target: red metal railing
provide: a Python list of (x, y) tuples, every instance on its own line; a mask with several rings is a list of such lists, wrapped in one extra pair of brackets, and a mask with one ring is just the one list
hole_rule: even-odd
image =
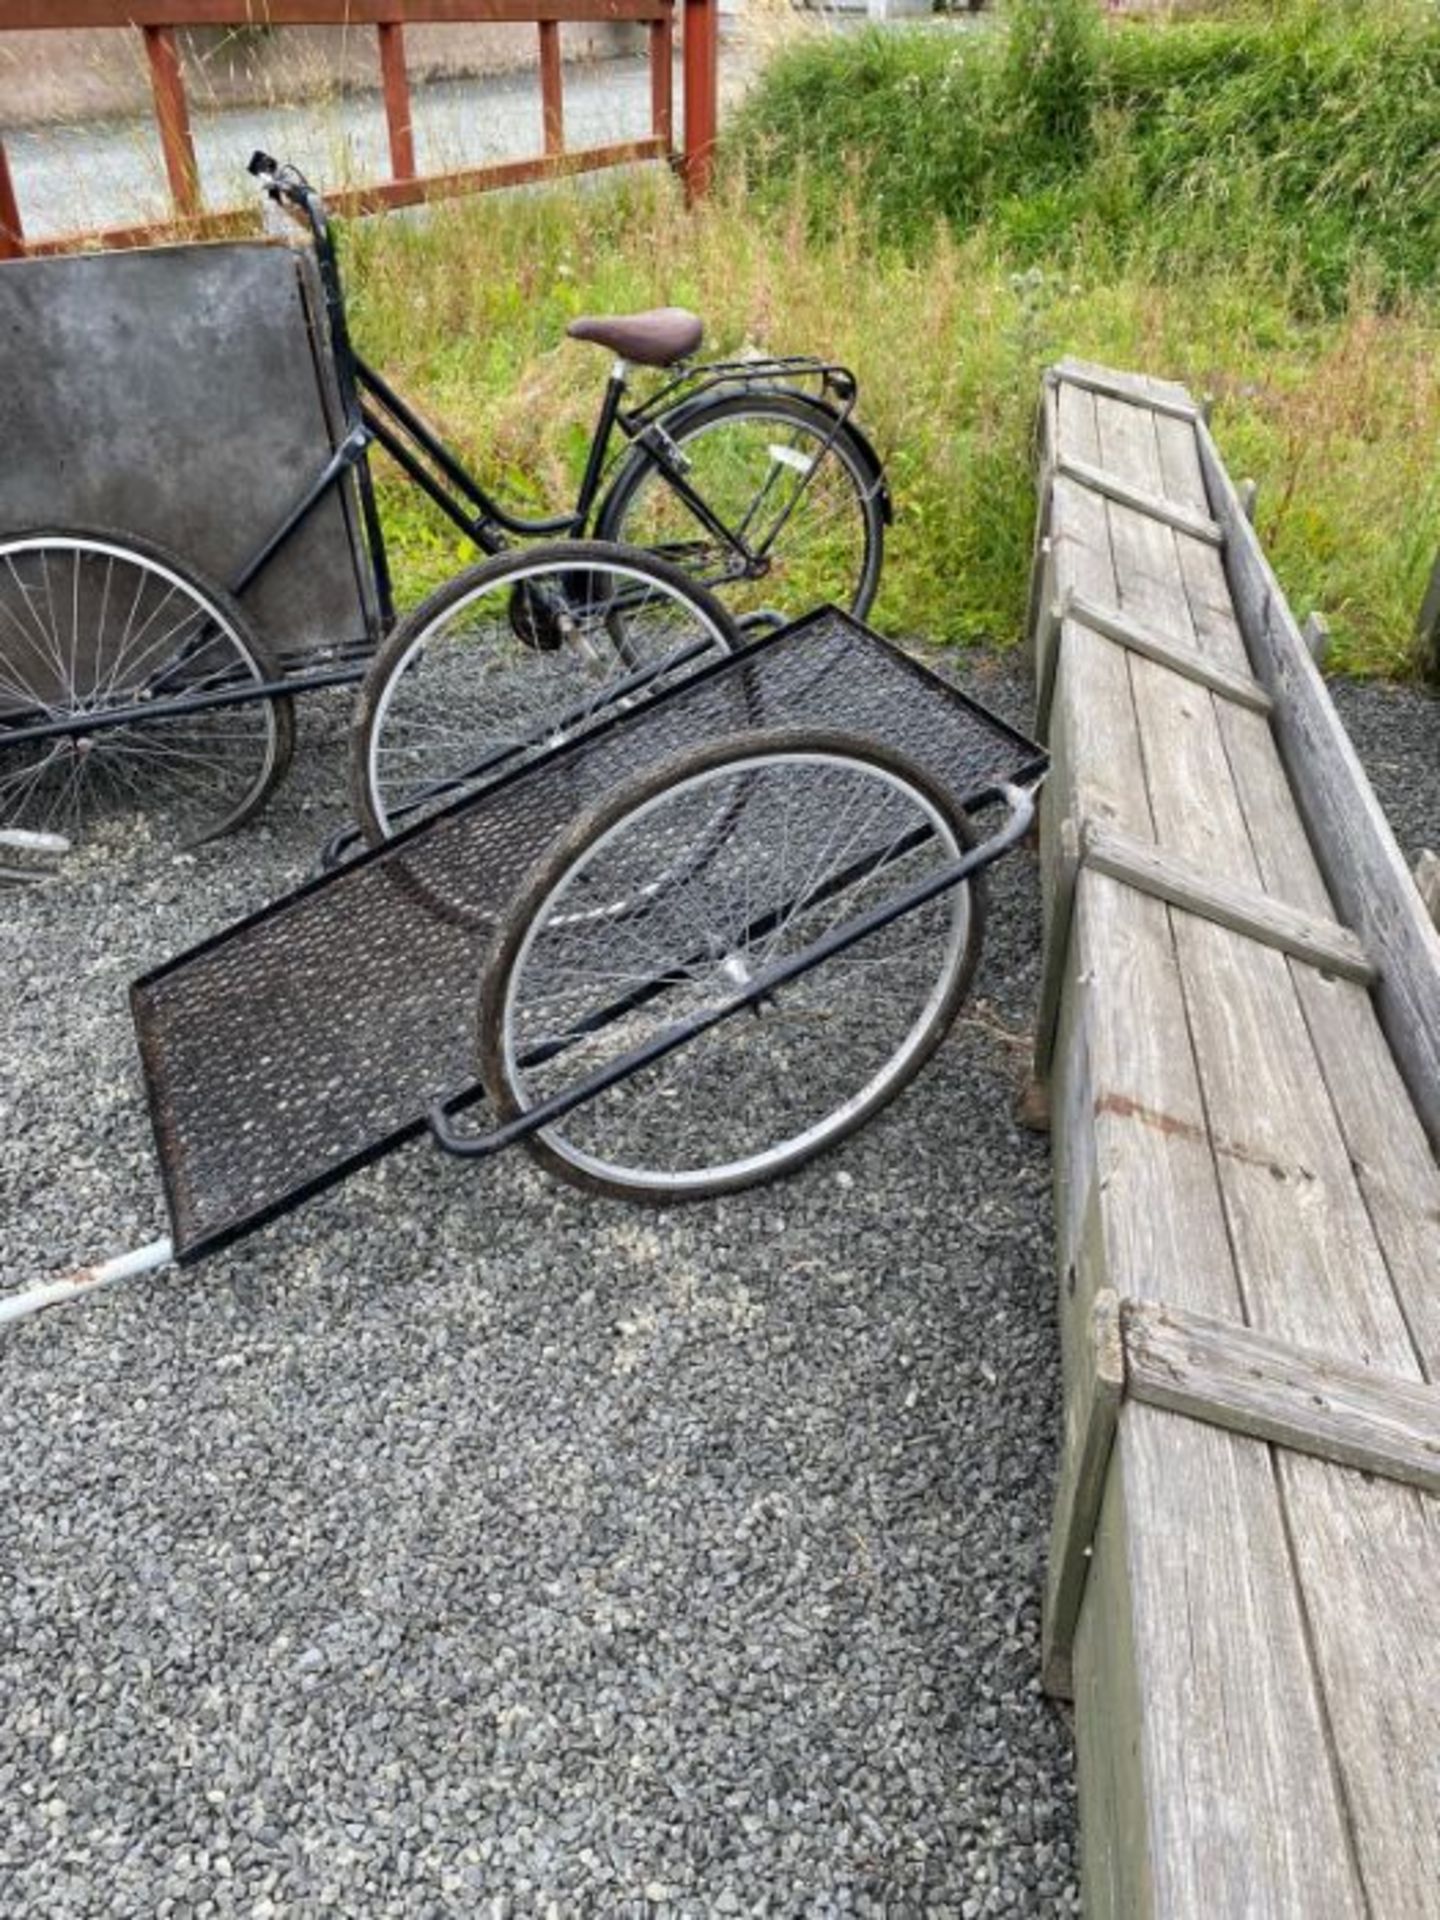
[[(254, 223), (250, 209), (207, 210), (203, 204), (176, 29), (194, 27), (374, 26), (389, 146), (390, 178), (326, 196), (341, 211), (371, 211), (645, 160), (667, 159), (677, 166), (691, 198), (704, 194), (710, 182), (717, 123), (717, 0), (0, 0), (0, 32), (133, 27), (144, 36), (156, 122), (173, 208), (171, 221), (27, 239), (10, 168), (0, 137), (0, 259), (67, 251), (88, 245), (132, 246), (178, 235), (208, 235), (243, 229)], [(538, 28), (543, 152), (535, 156), (429, 176), (418, 174), (403, 35), (407, 24), (481, 24), (533, 22)], [(646, 25), (651, 82), (651, 133), (646, 137), (573, 151), (565, 147), (560, 25), (566, 21)], [(672, 84), (674, 14), (678, 4), (683, 14), (684, 148), (675, 147)]]

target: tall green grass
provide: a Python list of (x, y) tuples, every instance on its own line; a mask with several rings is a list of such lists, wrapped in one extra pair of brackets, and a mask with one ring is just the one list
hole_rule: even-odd
[(1005, 33), (887, 32), (803, 40), (780, 54), (750, 93), (730, 132), (730, 155), (752, 189), (773, 206), (800, 192), (815, 233), (853, 202), (881, 240), (924, 249), (938, 219), (960, 234), (984, 228), (996, 249), (1025, 262), (1082, 264), (1090, 271), (1246, 270), (1289, 286), (1292, 300), (1340, 311), (1358, 284), (1385, 300), (1440, 285), (1440, 13), (1402, 0), (1294, 0), (1267, 10), (1190, 21), (1118, 20), (1103, 27), (1090, 0), (1016, 0)]
[[(1112, 275), (1072, 261), (1023, 268), (988, 223), (963, 237), (942, 221), (911, 249), (876, 247), (869, 210), (847, 199), (818, 232), (807, 201), (790, 194), (759, 208), (734, 179), (702, 209), (689, 213), (659, 171), (624, 182), (438, 206), (424, 219), (363, 222), (347, 235), (359, 345), (452, 434), (481, 474), (521, 506), (571, 499), (607, 361), (597, 350), (563, 339), (573, 314), (680, 301), (707, 317), (707, 347), (725, 353), (750, 345), (834, 355), (860, 375), (860, 415), (886, 458), (897, 507), (876, 619), (886, 631), (950, 642), (1014, 642), (1022, 628), (1034, 506), (1030, 439), (1043, 366), (1065, 352), (1171, 375), (1216, 398), (1215, 429), (1233, 471), (1260, 481), (1259, 527), (1298, 610), (1326, 609), (1340, 664), (1362, 672), (1408, 672), (1412, 627), (1440, 527), (1440, 307), (1413, 296), (1381, 301), (1360, 285), (1336, 312), (1296, 312), (1288, 285), (1244, 260), (1188, 279), (1132, 267)], [(475, 556), (401, 481), (385, 483), (385, 506), (409, 598)]]

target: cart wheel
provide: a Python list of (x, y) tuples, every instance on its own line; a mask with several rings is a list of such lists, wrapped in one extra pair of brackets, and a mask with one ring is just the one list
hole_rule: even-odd
[[(512, 1119), (687, 1019), (731, 1002), (758, 975), (952, 863), (975, 841), (967, 819), (918, 767), (857, 736), (806, 731), (760, 732), (715, 742), (654, 769), (581, 819), (553, 850), (502, 922), (481, 996), (479, 1050), (482, 1077), (503, 1121)], [(891, 922), (568, 1114), (530, 1139), (531, 1150), (552, 1170), (589, 1190), (666, 1202), (735, 1190), (791, 1170), (862, 1125), (908, 1083), (941, 1041), (966, 993), (978, 958), (984, 915), (983, 883), (975, 876)], [(722, 846), (714, 844), (715, 819), (728, 822)]]
[(236, 826), (260, 806), (286, 769), (294, 746), (293, 712), (289, 696), (246, 697), (246, 689), (276, 678), (275, 662), (232, 597), (165, 549), (136, 536), (91, 529), (46, 529), (0, 538), (0, 828), (56, 831), (73, 838), (86, 823), (143, 812), (165, 838), (191, 846)]
[(664, 682), (740, 646), (740, 633), (719, 602), (674, 567), (643, 553), (592, 542), (563, 541), (508, 553), (459, 575), (412, 613), (380, 648), (362, 686), (351, 738), (351, 793), (355, 815), (371, 844), (493, 782), (530, 758), (654, 692)]

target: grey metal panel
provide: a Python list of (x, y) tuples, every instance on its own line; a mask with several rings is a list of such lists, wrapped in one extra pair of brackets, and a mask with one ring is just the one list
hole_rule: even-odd
[[(229, 583), (322, 466), (333, 444), (333, 396), (324, 395), (297, 255), (283, 244), (229, 242), (23, 260), (0, 266), (0, 532), (43, 524), (92, 524), (158, 539), (216, 579)], [(283, 656), (364, 640), (366, 602), (350, 510), (337, 494), (327, 498), (247, 593), (246, 602), (262, 632)]]

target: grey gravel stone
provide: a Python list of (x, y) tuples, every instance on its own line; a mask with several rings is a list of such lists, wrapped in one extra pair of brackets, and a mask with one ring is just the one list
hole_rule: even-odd
[[(1, 1342), (0, 1444), (8, 1495), (0, 1510), (0, 1914), (131, 1916), (717, 1914), (1064, 1914), (1077, 1910), (1069, 1727), (1038, 1690), (1039, 1593), (1059, 1418), (1046, 1147), (1013, 1120), (1039, 960), (1033, 861), (1022, 854), (998, 871), (979, 988), (938, 1059), (885, 1117), (783, 1187), (657, 1214), (584, 1199), (513, 1153), (477, 1172), (420, 1147), (404, 1151), (207, 1263), (24, 1323)], [(145, 1239), (164, 1225), (124, 995), (132, 976), (300, 879), (341, 804), (342, 702), (309, 704), (300, 765), (261, 826), (180, 863), (132, 831), (95, 839), (49, 885), (4, 902), (0, 1283), (13, 1286)], [(1029, 697), (1015, 667), (979, 665), (971, 683), (1023, 724)]]
[(1329, 684), (1335, 703), (1411, 866), (1426, 847), (1440, 850), (1440, 699), (1415, 686), (1336, 679)]

